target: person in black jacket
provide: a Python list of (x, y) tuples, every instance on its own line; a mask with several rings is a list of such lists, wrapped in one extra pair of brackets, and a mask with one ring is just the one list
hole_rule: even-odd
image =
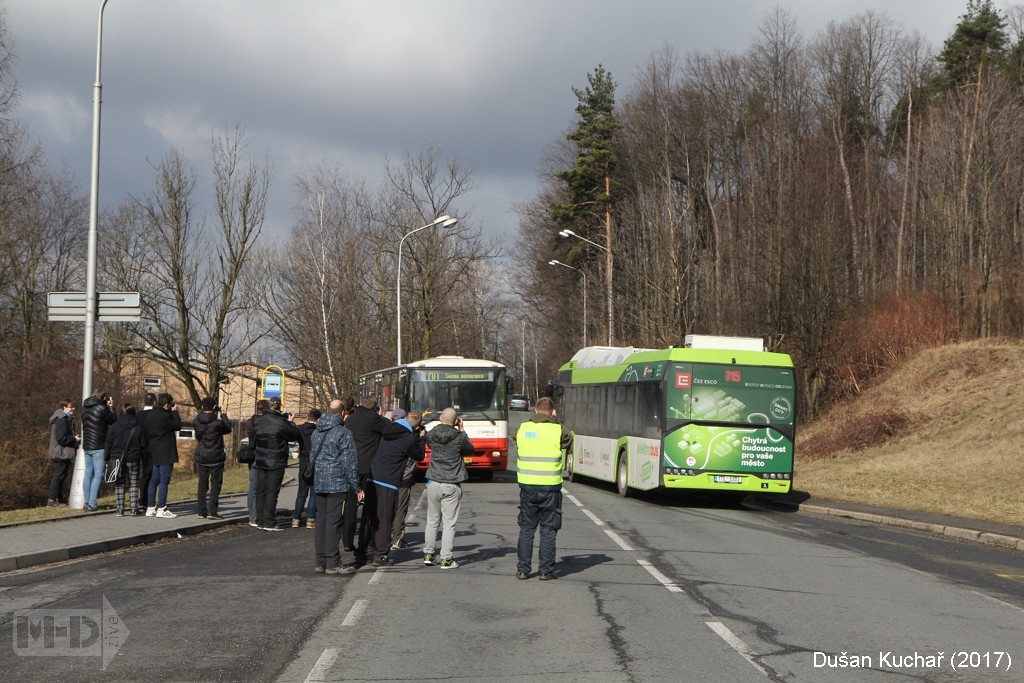
[(92, 395), (84, 400), (82, 416), (82, 445), (85, 457), (85, 476), (84, 480), (85, 508), (89, 511), (95, 511), (97, 507), (97, 499), (102, 482), (105, 466), (105, 444), (109, 426), (117, 420), (117, 416), (112, 407), (114, 400), (103, 391), (97, 391)]
[(125, 486), (127, 482), (129, 505), (126, 513), (130, 516), (135, 516), (142, 510), (138, 507), (140, 466), (143, 452), (146, 446), (146, 434), (142, 431), (133, 403), (127, 402), (122, 406), (123, 413), (107, 432), (106, 447), (108, 459), (121, 459), (121, 471), (115, 483), (116, 516), (120, 517), (126, 515), (125, 502)]
[(299, 473), (297, 491), (291, 527), (296, 528), (300, 527), (303, 517), (306, 521), (306, 528), (314, 529), (317, 510), (317, 501), (316, 496), (312, 489), (312, 484), (306, 481), (301, 475), (310, 459), (311, 437), (322, 414), (321, 410), (311, 409), (307, 414), (307, 421), (298, 427), (301, 438), (299, 454)]
[(263, 414), (253, 418), (253, 436), (255, 440), (255, 461), (252, 467), (257, 470), (256, 493), (255, 500), (256, 522), (258, 528), (267, 531), (281, 531), (276, 522), (276, 508), (280, 489), (289, 456), (289, 442), (302, 442), (299, 430), (289, 417), (274, 408), (275, 403), (271, 402), (271, 407)]
[(396, 409), (392, 414), (398, 414), (402, 417), (393, 424), (403, 427), (402, 433), (393, 434), (389, 433), (383, 435), (371, 466), (371, 480), (376, 490), (377, 506), (377, 526), (375, 532), (375, 555), (373, 561), (374, 566), (387, 566), (393, 563), (388, 553), (392, 544), (392, 527), (397, 500), (398, 488), (403, 478), (407, 460), (421, 461), (425, 458), (424, 443), (418, 412), (406, 416), (404, 410)]
[(157, 408), (153, 409), (146, 418), (146, 426), (149, 442), (149, 449), (152, 465), (151, 478), (147, 494), (149, 505), (146, 510), (147, 517), (173, 518), (177, 515), (166, 508), (167, 491), (174, 464), (178, 462), (177, 441), (177, 433), (181, 428), (181, 419), (172, 396), (167, 393), (160, 393), (157, 398)]
[(75, 434), (73, 420), (75, 408), (74, 402), (66, 398), (50, 418), (51, 432), (49, 447), (49, 458), (52, 463), (52, 475), (49, 487), (47, 506), (52, 507), (60, 506), (62, 500), (62, 494), (68, 471), (75, 459), (80, 437)]
[[(221, 408), (213, 397), (206, 397), (201, 402), (201, 411), (193, 420), (194, 436), (197, 442), (194, 454), (194, 459), (198, 473), (197, 496), (198, 516), (202, 518), (223, 519), (218, 513), (220, 491), (222, 486), (226, 456), (224, 436), (232, 432), (232, 427), (227, 415)], [(206, 497), (209, 488), (209, 499)]]
[[(139, 483), (140, 495), (139, 501), (140, 509), (149, 507), (148, 493), (149, 483), (151, 479), (152, 467), (151, 457), (147, 446), (143, 452), (140, 464), (140, 479)], [(157, 394), (147, 391), (144, 398), (144, 406), (136, 414), (141, 429), (147, 438), (148, 445), (148, 432), (147, 419), (157, 404)]]
[[(400, 435), (408, 430), (379, 414), (376, 399), (364, 396), (345, 419), (345, 426), (351, 431), (357, 447), (359, 466), (360, 489), (364, 495), (361, 515), (358, 527), (358, 540), (355, 539), (356, 524), (354, 508), (350, 510), (346, 507), (343, 524), (343, 544), (346, 550), (354, 550), (357, 564), (365, 564), (369, 554), (375, 551), (374, 535), (377, 525), (375, 487), (367, 482), (370, 476), (372, 462), (377, 452), (382, 434)], [(390, 541), (387, 546), (381, 549), (381, 553), (387, 553), (390, 548)]]

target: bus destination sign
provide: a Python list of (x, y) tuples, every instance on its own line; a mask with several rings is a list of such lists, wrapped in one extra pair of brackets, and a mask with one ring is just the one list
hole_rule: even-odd
[(436, 370), (424, 370), (420, 372), (422, 379), (429, 382), (438, 382), (493, 381), (493, 371), (489, 370), (467, 369), (440, 369)]

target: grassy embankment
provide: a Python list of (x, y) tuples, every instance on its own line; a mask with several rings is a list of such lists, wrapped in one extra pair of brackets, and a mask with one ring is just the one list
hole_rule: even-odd
[(1024, 382), (1020, 381), (1024, 367), (1024, 344), (1006, 340), (984, 340), (922, 350), (854, 400), (840, 405), (821, 419), (798, 431), (795, 488), (810, 493), (813, 499), (829, 499), (929, 512), (1024, 526)]

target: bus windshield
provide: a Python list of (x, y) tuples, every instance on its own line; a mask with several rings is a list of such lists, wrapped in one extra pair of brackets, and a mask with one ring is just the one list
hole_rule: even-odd
[(427, 369), (409, 369), (409, 388), (410, 410), (422, 412), (424, 422), (437, 420), (441, 411), (450, 406), (455, 408), (463, 419), (496, 421), (507, 419), (505, 370), (500, 368), (431, 368)]

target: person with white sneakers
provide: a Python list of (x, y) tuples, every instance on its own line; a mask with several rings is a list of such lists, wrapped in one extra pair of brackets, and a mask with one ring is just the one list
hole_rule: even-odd
[[(474, 446), (462, 428), (462, 422), (453, 406), (441, 411), (440, 422), (427, 433), (427, 443), (431, 451), (431, 457), (427, 472), (427, 515), (423, 548), (425, 565), (432, 566), (436, 563), (443, 569), (456, 569), (460, 565), (453, 557), (453, 546), (456, 533), (455, 528), (459, 515), (463, 493), (461, 483), (469, 478), (463, 459), (474, 452)], [(440, 554), (435, 556), (435, 546), (439, 526), (441, 530)]]
[(150, 506), (146, 511), (146, 517), (173, 518), (178, 516), (167, 508), (167, 491), (174, 464), (178, 462), (177, 441), (177, 433), (181, 427), (181, 419), (173, 397), (167, 393), (160, 393), (157, 398), (157, 406), (147, 418), (147, 427), (152, 468), (152, 475), (148, 489), (148, 499)]

